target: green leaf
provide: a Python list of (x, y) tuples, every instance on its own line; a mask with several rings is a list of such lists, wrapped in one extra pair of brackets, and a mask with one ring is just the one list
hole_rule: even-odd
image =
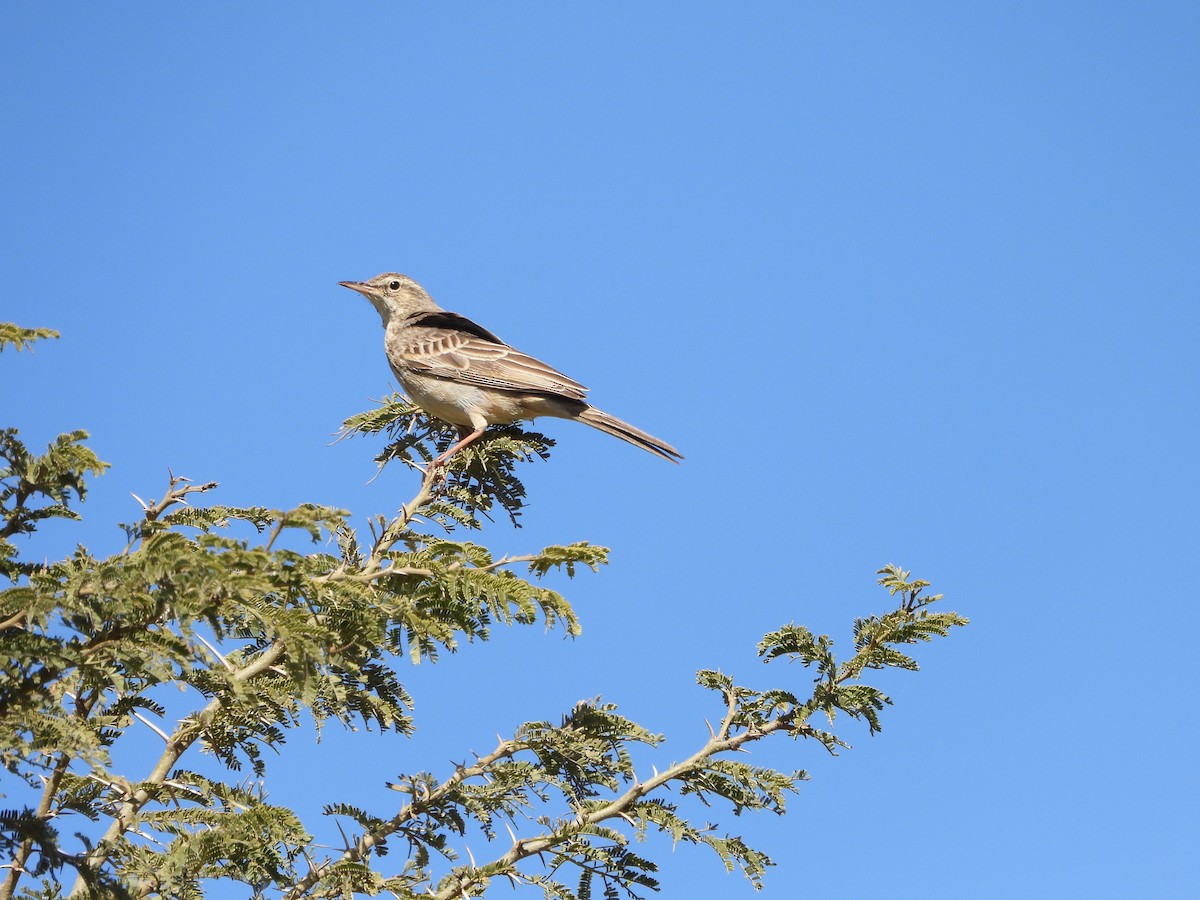
[(44, 328), (26, 329), (9, 322), (0, 322), (0, 352), (7, 346), (14, 346), (18, 352), (30, 346), (37, 340), (60, 337), (60, 333), (52, 329)]

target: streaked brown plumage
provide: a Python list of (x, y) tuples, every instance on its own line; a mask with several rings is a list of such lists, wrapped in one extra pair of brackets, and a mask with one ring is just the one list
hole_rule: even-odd
[(381, 316), (385, 330), (385, 350), (393, 372), (412, 401), (432, 416), (459, 426), (463, 437), (434, 462), (439, 464), (480, 437), (489, 425), (549, 416), (580, 421), (675, 463), (683, 457), (674, 447), (586, 403), (587, 388), (548, 365), (504, 343), (499, 337), (463, 316), (441, 309), (418, 283), (399, 273), (385, 273), (367, 282), (340, 282), (370, 300)]

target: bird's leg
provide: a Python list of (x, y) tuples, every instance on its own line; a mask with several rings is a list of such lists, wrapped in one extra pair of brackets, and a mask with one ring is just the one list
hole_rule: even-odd
[(445, 466), (446, 462), (456, 453), (481, 438), (487, 427), (486, 422), (472, 430), (464, 426), (459, 428), (460, 440), (444, 452), (429, 465), (433, 467)]

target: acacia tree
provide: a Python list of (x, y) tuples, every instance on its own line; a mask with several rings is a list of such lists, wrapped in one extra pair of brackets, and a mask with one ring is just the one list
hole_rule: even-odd
[[(792, 623), (766, 635), (757, 647), (763, 660), (798, 660), (815, 674), (805, 691), (743, 687), (715, 669), (698, 672), (698, 683), (714, 692), (716, 713), (707, 740), (680, 761), (636, 772), (633, 751), (657, 746), (663, 738), (597, 701), (580, 702), (557, 722), (526, 722), (490, 750), (439, 775), (416, 771), (396, 778), (374, 812), (331, 801), (324, 812), (342, 822), (343, 845), (331, 850), (317, 842), (295, 812), (267, 801), (263, 748), (280, 748), (287, 731), (306, 719), (351, 727), (363, 723), (405, 735), (415, 726), (400, 672), (405, 660), (431, 659), (468, 639), (487, 639), (495, 626), (546, 623), (576, 635), (580, 626), (568, 601), (541, 581), (552, 570), (595, 569), (606, 561), (606, 548), (579, 542), (497, 560), (484, 546), (447, 535), (481, 528), (481, 516), (521, 514), (525, 493), (516, 469), (549, 453), (552, 440), (515, 426), (501, 427), (451, 460), (445, 474), (424, 468), (456, 435), (395, 396), (344, 423), (347, 434), (387, 432), (389, 440), (378, 462), (405, 461), (422, 474), (418, 492), (394, 517), (372, 519), (368, 541), (349, 525), (346, 511), (310, 504), (288, 510), (199, 504), (214, 486), (173, 476), (162, 499), (144, 501), (122, 552), (100, 559), (81, 547), (62, 561), (36, 562), (21, 554), (18, 542), (50, 518), (77, 518), (87, 481), (106, 469), (78, 430), (58, 437), (41, 455), (30, 452), (12, 428), (0, 432), (0, 574), (12, 585), (0, 592), (0, 746), (5, 800), (0, 814), (1, 900), (13, 897), (201, 897), (203, 878), (247, 884), (249, 896), (294, 899), (389, 893), (399, 897), (477, 898), (498, 882), (532, 886), (551, 898), (628, 897), (656, 887), (654, 862), (639, 854), (638, 842), (651, 831), (710, 848), (758, 887), (771, 860), (736, 837), (692, 818), (687, 798), (779, 813), (805, 774), (748, 765), (734, 751), (776, 734), (813, 741), (833, 754), (846, 745), (830, 730), (841, 713), (877, 732), (888, 696), (862, 680), (871, 669), (918, 669), (906, 646), (943, 636), (967, 619), (929, 608), (941, 598), (895, 565), (876, 573), (891, 600), (885, 611), (853, 621), (853, 653), (837, 659), (830, 638)], [(134, 729), (156, 735), (158, 759), (146, 771), (121, 771), (113, 756)], [(55, 333), (0, 324), (0, 344), (20, 348)], [(490, 859), (461, 858), (464, 837), (480, 833), (495, 850)], [(181, 687), (190, 706), (179, 716), (160, 700), (163, 686)], [(286, 546), (286, 533), (306, 534), (326, 550), (299, 552)], [(194, 759), (202, 748), (218, 765), (205, 775)]]

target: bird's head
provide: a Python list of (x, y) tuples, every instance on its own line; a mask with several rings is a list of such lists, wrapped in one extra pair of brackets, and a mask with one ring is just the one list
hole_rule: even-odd
[(439, 308), (426, 291), (416, 282), (407, 276), (397, 273), (384, 273), (366, 282), (357, 282), (347, 281), (339, 282), (342, 286), (358, 292), (370, 300), (379, 313), (386, 328), (391, 320), (402, 318), (419, 310)]

